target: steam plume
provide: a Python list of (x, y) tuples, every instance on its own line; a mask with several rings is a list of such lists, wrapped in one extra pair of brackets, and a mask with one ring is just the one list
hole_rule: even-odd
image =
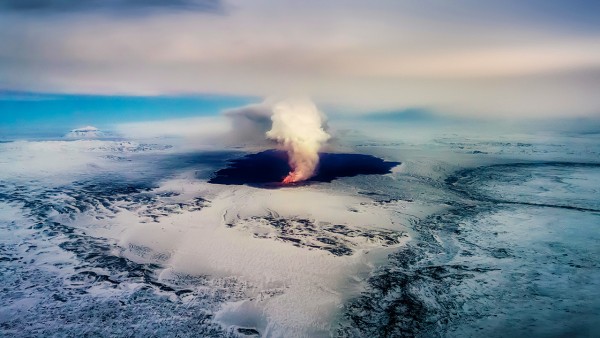
[(289, 163), (292, 170), (284, 179), (282, 183), (291, 183), (305, 180), (313, 176), (319, 161), (319, 157), (318, 153), (323, 144), (331, 137), (323, 128), (324, 116), (309, 99), (295, 99), (278, 102), (273, 106), (272, 127), (266, 134), (267, 137), (280, 143), (283, 149), (287, 151), (289, 159)]

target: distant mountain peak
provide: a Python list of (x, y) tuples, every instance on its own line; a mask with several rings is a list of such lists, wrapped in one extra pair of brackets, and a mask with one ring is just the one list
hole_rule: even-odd
[(65, 135), (66, 138), (95, 138), (102, 137), (106, 136), (104, 132), (103, 132), (99, 129), (93, 126), (88, 126), (83, 127), (74, 129)]

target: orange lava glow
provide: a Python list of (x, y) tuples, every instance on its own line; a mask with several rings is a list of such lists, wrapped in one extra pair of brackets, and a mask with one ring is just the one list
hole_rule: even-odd
[(297, 181), (297, 178), (294, 172), (291, 172), (283, 179), (282, 183), (284, 184), (288, 184), (293, 183)]

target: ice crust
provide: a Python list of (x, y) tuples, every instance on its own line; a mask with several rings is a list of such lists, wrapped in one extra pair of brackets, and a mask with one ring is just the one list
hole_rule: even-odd
[(595, 140), (554, 138), (537, 144), (526, 136), (509, 141), (448, 135), (426, 140), (398, 140), (392, 143), (383, 140), (345, 139), (344, 148), (403, 163), (385, 175), (347, 177), (330, 182), (276, 189), (207, 183), (212, 174), (243, 151), (184, 150), (167, 143), (126, 140), (23, 141), (0, 143), (0, 279), (4, 288), (0, 300), (0, 333), (7, 335), (51, 336), (128, 334), (131, 323), (143, 323), (133, 328), (134, 336), (259, 336), (275, 337), (356, 336), (392, 334), (464, 336), (502, 332), (537, 335), (578, 333), (594, 335), (599, 306), (593, 295), (598, 282), (597, 242), (599, 165), (592, 163), (598, 152)]

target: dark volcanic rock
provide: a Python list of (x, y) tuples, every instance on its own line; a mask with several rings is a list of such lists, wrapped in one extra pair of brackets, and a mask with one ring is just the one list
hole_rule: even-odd
[[(230, 161), (229, 167), (218, 170), (213, 178), (209, 180), (210, 183), (232, 185), (262, 185), (272, 183), (274, 188), (290, 171), (287, 153), (282, 151), (274, 150), (269, 150), (249, 155)], [(401, 163), (397, 162), (389, 162), (371, 155), (355, 154), (321, 153), (317, 174), (308, 180), (314, 182), (330, 182), (341, 177), (350, 177), (360, 175), (380, 175), (389, 173), (392, 168)]]

